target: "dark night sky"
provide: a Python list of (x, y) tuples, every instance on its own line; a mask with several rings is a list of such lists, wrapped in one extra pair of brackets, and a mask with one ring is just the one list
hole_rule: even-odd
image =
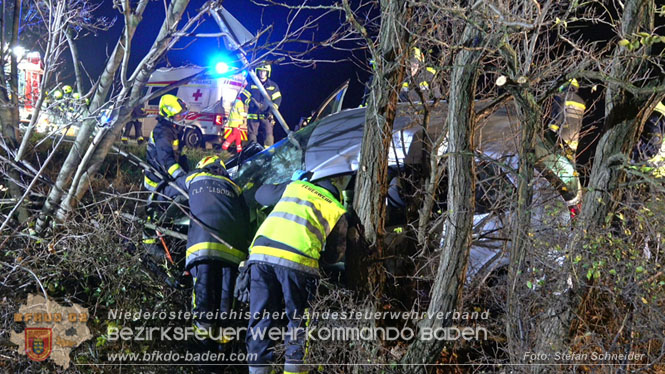
[[(289, 64), (281, 64), (273, 67), (272, 77), (280, 86), (283, 96), (281, 111), (291, 128), (297, 124), (299, 118), (306, 115), (315, 108), (337, 87), (347, 79), (351, 79), (350, 88), (345, 99), (346, 107), (353, 107), (359, 104), (367, 74), (347, 60), (336, 63), (318, 63), (315, 68), (304, 68)], [(87, 69), (93, 77), (98, 76), (109, 54), (122, 31), (123, 21), (109, 0), (104, 2), (98, 11), (99, 15), (117, 17), (115, 26), (108, 32), (100, 33), (97, 37), (90, 35), (78, 41), (81, 57)], [(274, 7), (262, 9), (245, 0), (239, 1), (226, 1), (224, 6), (232, 14), (251, 32), (255, 33), (264, 25), (274, 25), (275, 31), (271, 40), (275, 39), (277, 34), (284, 32), (284, 21), (287, 14), (285, 10)], [(169, 52), (167, 56), (168, 63), (172, 66), (181, 66), (189, 63), (204, 66), (209, 64), (211, 57), (224, 48), (222, 42), (216, 38), (204, 38), (196, 40), (192, 38), (183, 38), (175, 50)], [(133, 40), (130, 67), (135, 66), (148, 50), (158, 31), (164, 16), (162, 1), (152, 1), (146, 11)], [(326, 34), (339, 26), (339, 18), (330, 16), (319, 26), (321, 34)], [(351, 56), (348, 52), (324, 51), (318, 52), (327, 58), (346, 59)], [(199, 28), (198, 32), (218, 32), (217, 26), (211, 19)], [(192, 0), (188, 8), (188, 13), (192, 14), (206, 1), (200, 0)], [(73, 83), (73, 79), (69, 73), (70, 78), (62, 78), (65, 83)], [(166, 66), (167, 61), (163, 61), (159, 66)]]

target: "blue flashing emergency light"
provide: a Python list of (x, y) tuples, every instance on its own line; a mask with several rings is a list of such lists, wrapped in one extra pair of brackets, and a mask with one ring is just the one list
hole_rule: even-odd
[(215, 72), (218, 74), (225, 74), (229, 72), (231, 70), (230, 69), (227, 63), (223, 62), (220, 61), (215, 64)]
[(231, 59), (227, 56), (222, 54), (222, 55), (218, 54), (211, 58), (210, 69), (213, 74), (220, 76), (224, 76), (228, 75), (232, 73), (234, 69)]

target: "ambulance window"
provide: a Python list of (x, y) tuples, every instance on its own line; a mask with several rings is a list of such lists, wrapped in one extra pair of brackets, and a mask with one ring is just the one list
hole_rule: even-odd
[[(160, 95), (148, 101), (148, 105), (151, 106), (155, 106), (159, 105), (159, 100), (160, 102), (161, 95)], [(177, 95), (178, 88), (174, 88), (176, 89), (171, 90), (164, 94), (166, 94)], [(160, 89), (163, 87), (151, 87), (149, 91), (149, 94), (151, 94), (155, 91)]]

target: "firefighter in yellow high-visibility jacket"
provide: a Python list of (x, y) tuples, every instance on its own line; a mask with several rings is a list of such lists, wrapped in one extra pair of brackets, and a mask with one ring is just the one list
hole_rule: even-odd
[[(308, 371), (305, 363), (306, 339), (305, 327), (308, 323), (307, 310), (315, 294), (319, 276), (319, 259), (327, 259), (330, 248), (325, 241), (331, 236), (345, 238), (348, 225), (345, 208), (342, 203), (342, 194), (351, 176), (342, 176), (311, 182), (307, 180), (312, 173), (298, 173), (292, 182), (274, 186), (265, 185), (256, 190), (255, 199), (263, 205), (277, 204), (259, 228), (251, 245), (247, 265), (249, 269), (249, 299), (250, 319), (247, 336), (249, 374), (267, 374), (271, 372), (270, 365), (275, 359), (274, 345), (275, 341), (269, 338), (254, 338), (269, 331), (280, 323), (278, 316), (285, 307), (288, 331), (285, 337), (285, 358), (284, 373), (304, 373)], [(338, 261), (346, 246), (341, 249), (337, 247), (333, 252), (334, 262)]]

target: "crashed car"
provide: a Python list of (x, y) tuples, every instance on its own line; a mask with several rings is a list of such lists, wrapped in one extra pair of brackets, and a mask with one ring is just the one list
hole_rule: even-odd
[[(262, 220), (261, 208), (253, 197), (258, 187), (265, 184), (276, 184), (288, 181), (296, 170), (305, 170), (312, 173), (312, 181), (344, 175), (355, 175), (358, 169), (359, 160), (367, 107), (341, 110), (346, 85), (329, 97), (307, 126), (269, 148), (248, 158), (229, 170), (236, 183), (242, 187), (256, 223)], [(470, 279), (480, 272), (484, 273), (507, 263), (507, 217), (510, 212), (510, 195), (515, 191), (518, 157), (519, 129), (512, 103), (507, 103), (477, 128), (475, 143), (477, 147), (477, 206), (474, 218), (473, 241), (467, 275)], [(398, 183), (394, 183), (408, 168), (421, 162), (423, 139), (434, 139), (442, 133), (447, 110), (445, 101), (432, 110), (430, 127), (425, 135), (419, 122), (421, 117), (414, 114), (414, 106), (405, 103), (400, 105), (393, 129), (391, 148), (389, 152), (389, 167), (392, 181), (388, 201), (395, 207), (405, 203)], [(545, 156), (540, 164), (540, 175), (545, 177), (538, 180), (533, 214), (535, 223), (534, 230), (547, 230), (553, 225), (544, 223), (545, 207), (557, 202), (568, 205), (571, 201), (564, 201), (561, 191), (573, 191), (576, 199), (581, 190), (573, 164), (564, 157), (553, 154)], [(388, 222), (393, 225), (405, 225), (404, 216), (400, 216), (401, 209), (389, 209)], [(445, 183), (442, 183), (441, 198), (438, 209), (445, 212)], [(562, 213), (555, 218), (565, 221), (569, 219), (568, 215)], [(352, 191), (347, 191), (347, 196), (352, 196)], [(445, 153), (445, 146), (438, 151)]]

